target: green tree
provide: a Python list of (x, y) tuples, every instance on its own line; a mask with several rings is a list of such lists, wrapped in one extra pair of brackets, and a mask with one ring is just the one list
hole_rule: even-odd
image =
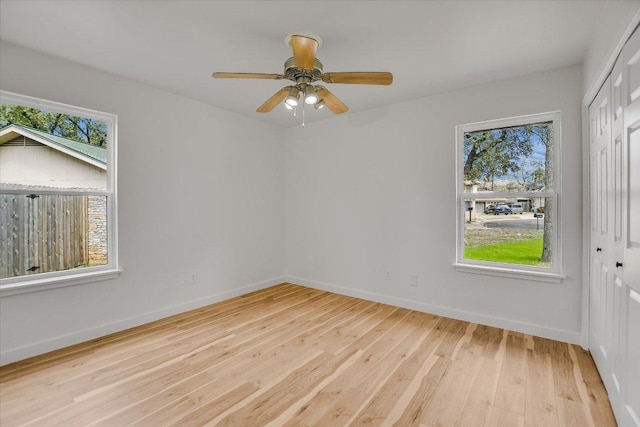
[(464, 135), (464, 150), (465, 154), (464, 175), (465, 180), (483, 180), (491, 183), (491, 190), (493, 190), (495, 177), (503, 176), (509, 173), (515, 173), (522, 168), (522, 159), (531, 155), (533, 151), (532, 141), (524, 135), (520, 128), (507, 128), (503, 129), (471, 132)]
[(534, 160), (526, 161), (525, 159), (523, 167), (519, 167), (514, 176), (520, 189), (527, 191), (536, 191), (542, 189), (544, 186), (544, 181), (545, 173), (543, 161)]
[(106, 147), (107, 139), (106, 141), (107, 131), (106, 124), (96, 120), (82, 117), (72, 116), (60, 113), (49, 112), (38, 109), (23, 106), (7, 104), (2, 104), (0, 107), (0, 128), (13, 124), (21, 125), (69, 139), (88, 144), (102, 147)]

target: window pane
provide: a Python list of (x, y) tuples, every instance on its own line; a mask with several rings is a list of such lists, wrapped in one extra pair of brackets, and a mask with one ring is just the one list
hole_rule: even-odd
[(552, 264), (552, 232), (551, 213), (553, 206), (553, 198), (531, 198), (507, 199), (498, 203), (492, 200), (479, 200), (465, 199), (464, 254), (464, 259), (550, 268)]
[(97, 265), (106, 265), (108, 261), (107, 250), (107, 196), (99, 196), (35, 194), (0, 194), (0, 278), (5, 278), (79, 268)]
[(525, 125), (468, 132), (464, 132), (464, 193), (514, 192), (547, 191), (553, 190), (553, 127), (551, 121)]
[(0, 186), (27, 188), (31, 186), (59, 188), (107, 189), (107, 125), (98, 120), (42, 110), (34, 108), (3, 103), (0, 107)]

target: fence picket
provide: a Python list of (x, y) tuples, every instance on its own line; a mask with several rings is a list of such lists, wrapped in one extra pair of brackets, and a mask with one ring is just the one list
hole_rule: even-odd
[[(0, 278), (3, 278), (68, 269), (88, 264), (88, 255), (85, 249), (87, 231), (85, 225), (87, 219), (86, 196), (60, 195), (41, 195), (35, 198), (28, 197), (23, 194), (0, 194)], [(32, 267), (39, 267), (33, 271), (28, 271)]]

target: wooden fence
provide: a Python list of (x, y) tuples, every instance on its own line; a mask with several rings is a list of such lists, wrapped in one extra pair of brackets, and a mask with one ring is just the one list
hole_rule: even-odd
[(0, 194), (0, 278), (4, 278), (69, 269), (88, 264), (88, 248), (87, 197), (71, 195), (43, 195), (30, 196), (14, 194)]

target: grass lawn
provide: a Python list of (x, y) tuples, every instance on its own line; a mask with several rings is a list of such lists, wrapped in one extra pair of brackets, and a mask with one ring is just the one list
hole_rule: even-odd
[(474, 246), (465, 248), (465, 258), (470, 259), (505, 263), (529, 265), (541, 265), (540, 261), (543, 245), (543, 239), (541, 236), (531, 239), (517, 240), (485, 245)]

